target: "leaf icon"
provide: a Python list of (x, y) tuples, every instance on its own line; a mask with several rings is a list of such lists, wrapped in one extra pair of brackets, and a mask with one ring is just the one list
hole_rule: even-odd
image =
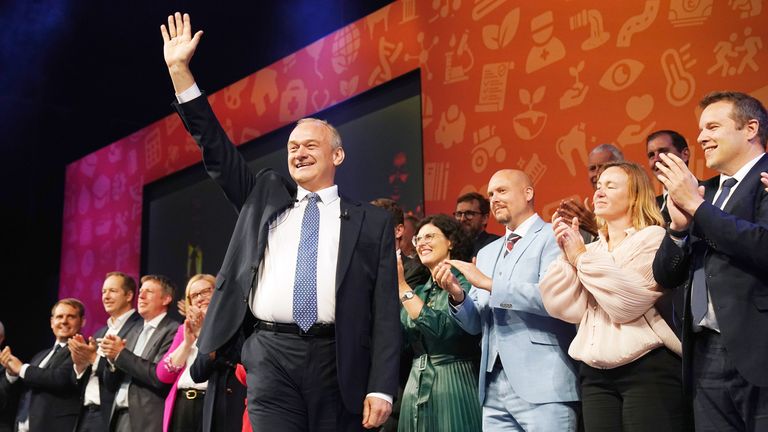
[(499, 26), (495, 25), (488, 25), (482, 28), (482, 36), (485, 46), (489, 49), (496, 50), (500, 48), (499, 41)]
[(503, 47), (507, 46), (515, 36), (518, 28), (520, 16), (520, 8), (515, 8), (506, 15), (503, 20), (500, 27), (499, 32), (500, 46)]
[(532, 104), (536, 104), (540, 102), (543, 98), (546, 88), (545, 86), (540, 86), (542, 87), (537, 88), (533, 95), (533, 97)]
[(526, 105), (530, 105), (531, 97), (529, 91), (526, 89), (520, 89), (519, 93), (519, 97), (522, 104)]

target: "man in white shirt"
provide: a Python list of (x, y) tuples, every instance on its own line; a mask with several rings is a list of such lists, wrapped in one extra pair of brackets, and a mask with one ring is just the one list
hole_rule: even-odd
[(26, 390), (21, 397), (17, 418), (18, 432), (34, 432), (53, 431), (71, 432), (74, 428), (79, 411), (79, 385), (72, 372), (72, 362), (66, 342), (79, 331), (85, 321), (83, 304), (78, 299), (68, 298), (57, 302), (52, 309), (50, 323), (56, 340), (52, 348), (47, 348), (35, 355), (29, 363), (23, 363), (12, 354), (10, 347), (6, 346), (0, 355), (0, 363), (6, 370), (1, 379), (15, 385), (22, 382)]
[(111, 272), (106, 275), (102, 289), (102, 303), (109, 317), (106, 325), (98, 330), (86, 341), (82, 335), (78, 334), (69, 340), (68, 344), (74, 365), (75, 376), (79, 379), (85, 376), (86, 382), (81, 396), (82, 408), (78, 420), (76, 432), (99, 432), (108, 430), (110, 412), (115, 395), (103, 384), (103, 370), (107, 366), (103, 351), (98, 350), (97, 341), (108, 335), (116, 335), (122, 338), (137, 324), (141, 322), (141, 316), (136, 313), (132, 305), (136, 292), (136, 282), (131, 276), (121, 272)]
[(768, 376), (765, 365), (768, 354), (768, 281), (765, 270), (768, 266), (768, 195), (760, 181), (760, 172), (768, 169), (765, 147), (768, 139), (768, 113), (761, 102), (747, 94), (735, 92), (715, 92), (704, 97), (699, 105), (703, 110), (700, 117), (698, 142), (702, 147), (707, 166), (721, 174), (699, 184), (682, 159), (672, 154), (661, 154), (658, 178), (669, 192), (668, 204), (671, 221), (668, 232), (657, 253), (653, 268), (655, 279), (666, 288), (675, 288), (687, 281), (683, 342), (683, 384), (692, 398), (696, 431), (768, 431)]

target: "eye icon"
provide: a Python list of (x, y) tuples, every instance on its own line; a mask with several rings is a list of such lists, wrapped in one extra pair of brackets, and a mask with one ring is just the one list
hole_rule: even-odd
[(599, 82), (600, 86), (611, 91), (619, 91), (625, 89), (636, 80), (644, 68), (644, 64), (632, 59), (624, 59), (616, 62), (607, 69), (602, 76)]

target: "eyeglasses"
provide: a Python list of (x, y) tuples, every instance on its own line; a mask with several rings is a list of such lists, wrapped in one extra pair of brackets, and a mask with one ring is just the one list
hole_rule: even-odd
[(197, 298), (209, 297), (211, 296), (213, 291), (213, 287), (209, 287), (195, 293), (191, 293), (188, 297), (189, 297), (190, 302), (194, 302)]
[(455, 218), (455, 219), (460, 220), (463, 218), (468, 220), (472, 220), (475, 217), (482, 214), (481, 212), (468, 210), (469, 211), (459, 211), (452, 213)]
[(440, 233), (427, 233), (426, 235), (420, 236), (417, 235), (412, 237), (412, 244), (417, 247), (420, 243), (431, 244), (433, 240), (437, 237), (441, 235)]

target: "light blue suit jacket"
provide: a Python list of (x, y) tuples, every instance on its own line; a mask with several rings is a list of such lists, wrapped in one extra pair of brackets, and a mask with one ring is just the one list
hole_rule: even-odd
[(471, 334), (482, 334), (482, 354), (480, 368), (479, 389), (480, 403), (485, 401), (486, 372), (491, 370), (498, 354), (511, 386), (519, 397), (530, 403), (566, 402), (579, 400), (576, 365), (566, 352), (575, 334), (575, 326), (549, 316), (544, 308), (538, 286), (540, 278), (546, 271), (549, 265), (560, 253), (550, 224), (535, 215), (535, 221), (527, 233), (516, 244), (511, 252), (504, 258), (505, 240), (504, 236), (480, 250), (477, 256), (477, 265), (480, 271), (493, 279), (491, 292), (472, 287), (466, 300), (450, 312), (462, 327)]

